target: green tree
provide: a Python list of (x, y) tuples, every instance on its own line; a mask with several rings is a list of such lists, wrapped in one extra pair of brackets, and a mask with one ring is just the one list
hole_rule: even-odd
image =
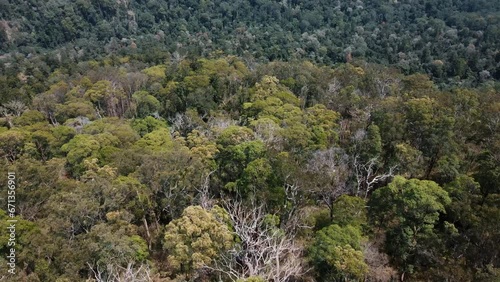
[(149, 116), (146, 117), (142, 119), (134, 119), (131, 124), (131, 127), (142, 137), (148, 133), (163, 128), (167, 128), (167, 125), (165, 121), (161, 119), (157, 119), (153, 117)]
[(425, 178), (429, 178), (440, 160), (444, 161), (446, 157), (454, 153), (456, 149), (456, 144), (454, 140), (453, 127), (455, 120), (447, 113), (447, 109), (441, 107), (435, 99), (425, 97), (412, 99), (405, 103), (406, 125), (405, 131), (408, 135), (409, 142), (416, 148), (422, 152), (426, 162), (426, 167)]
[(498, 205), (499, 194), (489, 194), (484, 197), (480, 184), (470, 177), (465, 175), (460, 175), (453, 181), (443, 186), (448, 192), (452, 200), (451, 204), (447, 207), (447, 214), (446, 219), (451, 222), (456, 226), (456, 235), (448, 237), (448, 245), (455, 251), (454, 257), (465, 257), (467, 264), (477, 269), (483, 269), (486, 278), (488, 272), (493, 273), (487, 269), (498, 264), (498, 257), (495, 245), (500, 236), (498, 219), (500, 218), (500, 209)]
[(138, 135), (129, 124), (129, 123), (121, 119), (114, 117), (110, 118), (105, 118), (94, 121), (86, 125), (83, 129), (83, 133), (87, 134), (91, 134), (96, 136), (100, 134), (108, 134), (113, 136), (118, 142), (116, 146), (121, 148), (126, 147), (137, 141), (140, 137)]
[(440, 214), (445, 214), (446, 206), (450, 204), (451, 200), (447, 192), (436, 183), (432, 181), (413, 179), (408, 180), (400, 176), (396, 176), (388, 186), (379, 189), (374, 192), (369, 202), (369, 214), (375, 225), (385, 228), (387, 237), (385, 243), (386, 250), (401, 267), (403, 271), (413, 272), (415, 268), (424, 265), (428, 260), (432, 260), (432, 247), (438, 239), (437, 227)]
[[(35, 237), (40, 235), (40, 229), (35, 222), (25, 220), (18, 216), (12, 217), (3, 210), (0, 209), (0, 217), (1, 221), (0, 226), (4, 231), (0, 237), (0, 242), (2, 247), (0, 250), (1, 253), (6, 255), (11, 253), (9, 249), (14, 248), (16, 251), (16, 266), (19, 264), (30, 263), (34, 259), (33, 252), (30, 248), (36, 248), (36, 242), (34, 245), (32, 239)], [(7, 220), (13, 220), (17, 221), (15, 224), (15, 230), (8, 229), (12, 224)], [(13, 231), (16, 233), (15, 241), (8, 240), (12, 238), (11, 233)], [(23, 268), (18, 267), (18, 272), (23, 271)], [(6, 276), (7, 272), (6, 271), (1, 274)], [(4, 265), (1, 270), (5, 270)], [(14, 245), (8, 243), (16, 243)], [(15, 278), (11, 276), (10, 278)]]
[(72, 139), (61, 147), (61, 151), (66, 153), (67, 162), (71, 165), (73, 174), (76, 176), (78, 176), (82, 174), (85, 168), (83, 164), (83, 160), (88, 157), (96, 153), (101, 147), (99, 143), (92, 135), (84, 134), (79, 134)]
[(367, 217), (366, 202), (362, 198), (353, 196), (345, 195), (341, 195), (335, 202), (332, 209), (333, 219), (333, 223), (343, 227), (349, 225), (360, 228), (367, 224)]
[(102, 80), (97, 82), (89, 89), (85, 93), (84, 97), (91, 101), (95, 105), (99, 111), (98, 115), (103, 114), (109, 117), (123, 117), (126, 111), (126, 105), (125, 100), (126, 96), (122, 88), (118, 85), (106, 80)]
[(324, 228), (316, 233), (314, 242), (309, 251), (309, 257), (317, 272), (317, 277), (323, 281), (354, 280), (361, 281), (367, 272), (368, 268), (364, 261), (363, 254), (360, 250), (361, 232), (358, 228), (349, 225), (342, 227), (336, 224), (334, 224)]
[(161, 105), (159, 101), (155, 97), (151, 95), (146, 91), (136, 91), (132, 96), (134, 102), (134, 106), (137, 117), (144, 118), (148, 116), (157, 113), (161, 110)]
[(89, 264), (93, 265), (97, 267), (106, 269), (107, 265), (114, 265), (127, 266), (128, 263), (137, 263), (144, 262), (149, 256), (147, 244), (144, 239), (136, 234), (137, 227), (124, 221), (117, 220), (115, 223), (101, 223), (93, 226), (89, 233), (83, 237), (84, 247), (89, 249), (91, 256)]
[(174, 143), (172, 139), (171, 135), (168, 129), (164, 128), (160, 128), (145, 135), (139, 140), (134, 144), (135, 147), (153, 151), (156, 152), (166, 151), (170, 150), (174, 147)]
[(0, 132), (0, 152), (2, 157), (12, 162), (19, 158), (23, 151), (25, 140), (26, 142), (26, 134), (22, 131), (14, 129), (15, 130), (10, 130)]
[(168, 259), (174, 274), (185, 274), (191, 282), (198, 276), (197, 271), (199, 271), (205, 266), (210, 266), (219, 255), (224, 251), (229, 249), (233, 243), (233, 235), (229, 230), (227, 225), (220, 221), (214, 212), (205, 210), (199, 206), (190, 206), (185, 209), (181, 217), (169, 223), (166, 227), (164, 240), (164, 247), (169, 253)]

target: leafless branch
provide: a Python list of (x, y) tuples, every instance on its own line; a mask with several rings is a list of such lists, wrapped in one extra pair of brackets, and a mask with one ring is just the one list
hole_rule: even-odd
[(98, 282), (147, 282), (152, 281), (150, 270), (149, 266), (142, 264), (137, 267), (134, 267), (134, 263), (129, 262), (126, 267), (121, 266), (113, 264), (109, 264), (103, 269), (98, 265), (94, 266), (87, 262), (87, 264), (92, 272), (94, 276), (94, 280)]
[(209, 189), (210, 177), (215, 171), (214, 169), (213, 171), (209, 172), (204, 178), (204, 179), (200, 188), (195, 188), (198, 193), (198, 201), (201, 206), (206, 210), (210, 210), (213, 206), (213, 196), (210, 195)]
[(330, 149), (317, 151), (313, 154), (306, 167), (306, 172), (310, 174), (310, 178), (308, 181), (311, 183), (316, 183), (312, 188), (310, 192), (317, 196), (321, 202), (322, 202), (332, 211), (335, 200), (342, 195), (348, 193), (347, 180), (348, 179), (349, 165), (348, 157), (341, 148), (331, 148)]
[(378, 173), (377, 162), (378, 158), (376, 157), (371, 159), (365, 163), (359, 161), (359, 157), (355, 156), (353, 161), (353, 165), (355, 170), (357, 183), (356, 195), (364, 194), (365, 200), (369, 193), (374, 187), (376, 184), (394, 176), (394, 173), (397, 166), (390, 167), (388, 172), (382, 173)]
[(226, 203), (226, 208), (232, 221), (235, 235), (239, 238), (241, 243), (237, 244), (234, 248), (222, 255), (214, 267), (207, 267), (213, 270), (226, 274), (232, 281), (253, 276), (257, 276), (262, 278), (266, 281), (284, 282), (303, 274), (304, 270), (301, 258), (302, 248), (295, 243), (292, 237), (281, 229), (266, 222), (266, 215), (263, 206), (248, 208), (243, 207), (242, 203), (234, 202), (231, 203)]

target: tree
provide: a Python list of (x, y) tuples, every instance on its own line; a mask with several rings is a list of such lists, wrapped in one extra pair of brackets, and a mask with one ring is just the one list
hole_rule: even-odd
[(202, 271), (207, 267), (212, 265), (219, 255), (230, 248), (233, 243), (233, 236), (228, 227), (217, 215), (216, 210), (208, 211), (199, 206), (189, 206), (183, 212), (181, 217), (170, 222), (166, 227), (164, 239), (164, 248), (169, 252), (168, 261), (174, 274), (177, 275), (183, 274), (191, 281), (202, 275)]
[(102, 80), (97, 82), (89, 89), (85, 93), (84, 97), (90, 100), (96, 107), (98, 117), (102, 113), (109, 117), (123, 117), (127, 109), (126, 96), (123, 90), (118, 83), (105, 80)]
[[(0, 243), (2, 244), (0, 250), (4, 255), (3, 260), (9, 254), (11, 253), (11, 248), (15, 249), (16, 261), (16, 275), (12, 275), (8, 274), (6, 269), (7, 263), (13, 261), (1, 261), (6, 266), (2, 266), (2, 273), (0, 277), (15, 281), (17, 277), (23, 277), (19, 274), (27, 269), (23, 266), (33, 262), (36, 258), (36, 256), (32, 250), (38, 248), (37, 242), (34, 242), (34, 238), (41, 235), (39, 226), (34, 222), (26, 220), (18, 216), (12, 217), (2, 209), (0, 212), (0, 217), (1, 221), (0, 226), (4, 231), (0, 237)], [(9, 229), (12, 224), (9, 220), (14, 220), (15, 230)], [(15, 232), (15, 241), (10, 240), (12, 237), (11, 232)], [(12, 245), (13, 242), (16, 245)]]
[(135, 153), (138, 160), (136, 177), (151, 190), (153, 208), (149, 213), (149, 215), (159, 230), (159, 225), (164, 222), (167, 223), (181, 215), (183, 210), (188, 206), (192, 204), (197, 195), (199, 190), (205, 182), (208, 174), (213, 170), (211, 164), (197, 154), (193, 152), (187, 147), (170, 140), (172, 147), (156, 149), (153, 147), (142, 150), (142, 148), (136, 148)]
[(313, 134), (314, 143), (320, 148), (330, 146), (334, 144), (338, 141), (338, 137), (337, 130), (338, 126), (337, 122), (340, 116), (338, 113), (328, 109), (324, 105), (318, 104), (306, 109), (305, 122), (308, 127), (312, 127), (311, 130)]
[(352, 196), (346, 195), (341, 195), (334, 203), (332, 212), (333, 216), (333, 223), (338, 225), (342, 227), (349, 225), (359, 228), (363, 228), (367, 223), (367, 218), (366, 201), (359, 197)]
[(145, 135), (139, 140), (135, 143), (135, 147), (158, 152), (171, 150), (174, 145), (171, 135), (168, 129), (164, 128), (160, 128)]
[(17, 126), (25, 126), (34, 125), (38, 123), (44, 123), (45, 121), (45, 116), (40, 112), (36, 110), (28, 110), (24, 112), (21, 116), (14, 118), (14, 124)]
[(131, 124), (131, 127), (142, 137), (147, 134), (155, 130), (157, 130), (163, 128), (167, 128), (167, 125), (165, 121), (161, 119), (157, 119), (153, 117), (149, 116), (146, 117), (142, 119), (134, 119)]
[(448, 241), (449, 246), (454, 250), (454, 257), (466, 257), (466, 263), (477, 269), (483, 269), (486, 273), (488, 268), (498, 265), (499, 259), (499, 254), (498, 249), (493, 246), (497, 243), (500, 237), (498, 218), (500, 218), (500, 209), (497, 204), (499, 198), (498, 193), (485, 196), (482, 191), (482, 187), (471, 177), (464, 175), (460, 175), (453, 181), (443, 186), (449, 194), (452, 200), (451, 204), (447, 207), (447, 212), (446, 219), (451, 222), (457, 227), (454, 236), (449, 236)]
[(10, 162), (14, 162), (22, 154), (24, 145), (26, 138), (24, 132), (17, 130), (8, 130), (0, 133), (0, 152), (2, 157), (7, 159)]
[(445, 214), (447, 205), (452, 201), (447, 192), (436, 183), (432, 181), (413, 179), (408, 180), (397, 175), (389, 185), (375, 191), (369, 201), (369, 214), (375, 226), (383, 227), (386, 231), (385, 247), (388, 253), (393, 256), (393, 260), (402, 267), (403, 272), (412, 272), (418, 267), (433, 259), (432, 244), (438, 239), (435, 228), (438, 223), (440, 214)]
[(342, 227), (336, 224), (333, 224), (317, 232), (313, 244), (309, 250), (309, 257), (317, 272), (317, 277), (324, 281), (353, 280), (361, 280), (369, 269), (363, 260), (363, 254), (360, 250), (361, 233), (358, 228), (348, 225)]
[(63, 123), (67, 120), (71, 118), (85, 117), (93, 121), (96, 117), (96, 112), (91, 102), (85, 100), (81, 98), (75, 98), (63, 104), (56, 104), (55, 107), (56, 107), (55, 111), (49, 113), (50, 115), (54, 115), (57, 122)]
[(150, 115), (156, 114), (156, 116), (161, 109), (160, 102), (156, 98), (145, 91), (136, 91), (132, 96), (134, 102), (135, 102), (134, 106), (136, 114), (136, 116), (140, 118), (144, 118)]
[[(127, 210), (133, 217), (132, 222), (136, 224), (142, 222), (148, 212), (151, 208), (151, 191), (141, 183), (136, 178), (128, 176), (119, 176), (112, 180), (111, 185), (108, 185), (102, 188), (102, 198), (103, 202), (102, 207), (107, 212), (120, 211)], [(99, 168), (99, 170), (111, 169), (110, 167), (106, 168), (106, 166), (103, 168)], [(112, 174), (117, 174), (114, 170)]]
[(333, 214), (336, 199), (349, 192), (347, 184), (349, 174), (348, 157), (341, 148), (331, 148), (327, 150), (319, 150), (313, 153), (307, 164), (305, 170), (307, 178), (303, 178), (304, 183), (300, 186), (305, 187), (310, 187), (310, 192), (324, 204), (327, 206), (330, 211), (330, 219), (333, 219), (334, 213)]
[(299, 277), (304, 273), (303, 264), (300, 258), (302, 254), (302, 248), (295, 241), (293, 235), (285, 230), (278, 228), (278, 223), (279, 219), (276, 215), (265, 214), (263, 206), (246, 208), (243, 204), (238, 202), (227, 203), (227, 210), (230, 225), (237, 239), (232, 248), (222, 254), (219, 260), (217, 260), (215, 266), (209, 268), (224, 274), (232, 281), (246, 281), (258, 277), (266, 281), (271, 281), (284, 282)]
[(448, 114), (446, 109), (440, 106), (435, 99), (425, 97), (423, 98), (414, 98), (405, 103), (406, 127), (405, 132), (407, 133), (410, 144), (422, 152), (426, 162), (426, 169), (424, 177), (428, 179), (437, 165), (439, 160), (446, 156), (450, 156), (456, 149), (452, 130), (455, 120)]
[[(128, 146), (135, 142), (139, 139), (138, 135), (128, 123), (122, 119), (114, 117), (111, 118), (103, 118), (89, 123), (85, 125), (82, 132), (86, 134), (91, 134), (98, 138), (97, 136), (101, 134), (112, 135), (112, 139), (119, 141), (114, 146), (122, 148)], [(103, 145), (111, 145), (109, 144), (100, 144)]]
[(106, 268), (109, 265), (113, 265), (125, 267), (130, 263), (135, 264), (144, 263), (149, 256), (147, 244), (141, 237), (136, 234), (136, 226), (132, 225), (125, 221), (121, 220), (114, 220), (109, 213), (107, 218), (110, 219), (110, 223), (101, 223), (92, 227), (91, 231), (82, 238), (86, 244), (82, 246), (90, 252), (90, 259), (87, 263), (94, 266), (98, 269)]
[(356, 190), (356, 195), (360, 196), (360, 195), (364, 194), (365, 200), (376, 184), (384, 181), (389, 178), (393, 177), (396, 166), (389, 168), (389, 171), (384, 173), (380, 173), (378, 167), (378, 157), (373, 158), (364, 163), (359, 160), (357, 156), (355, 156), (353, 162), (353, 163), (357, 185)]
[(61, 151), (65, 152), (67, 161), (72, 167), (73, 175), (78, 176), (82, 174), (85, 168), (83, 164), (83, 160), (93, 154), (96, 154), (97, 150), (101, 148), (100, 143), (92, 135), (84, 134), (79, 134), (72, 139), (61, 147)]
[(58, 193), (63, 186), (60, 182), (60, 177), (66, 173), (65, 169), (66, 161), (61, 158), (53, 158), (45, 162), (27, 157), (23, 157), (10, 165), (4, 165), (2, 172), (7, 177), (7, 171), (15, 171), (17, 179), (22, 179), (22, 185), (17, 185), (16, 190), (16, 209), (18, 214), (27, 220), (36, 221), (47, 217), (48, 213), (46, 204), (49, 198)]

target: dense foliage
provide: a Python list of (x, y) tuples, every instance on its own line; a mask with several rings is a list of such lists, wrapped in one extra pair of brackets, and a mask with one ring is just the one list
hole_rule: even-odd
[[(500, 6), (496, 0), (356, 0), (342, 1), (254, 0), (250, 1), (62, 0), (0, 0), (0, 251), (0, 281), (235, 281), (239, 282), (344, 281), (498, 281), (500, 277), (500, 61)], [(16, 275), (8, 273), (11, 210), (7, 210), (8, 172), (16, 173)]]
[[(283, 281), (316, 279), (320, 281), (406, 279), (444, 281), (492, 281), (499, 278), (500, 259), (497, 246), (500, 239), (499, 178), (499, 89), (488, 83), (477, 89), (459, 88), (440, 90), (425, 74), (405, 75), (396, 70), (366, 63), (346, 63), (333, 68), (317, 66), (309, 62), (244, 63), (242, 59), (230, 57), (173, 60), (150, 66), (131, 57), (81, 62), (70, 70), (63, 68), (53, 71), (46, 81), (48, 89), (32, 97), (31, 101), (13, 100), (2, 103), (0, 125), (1, 180), (5, 183), (8, 171), (16, 171), (18, 182), (18, 275), (8, 277), (8, 281), (151, 281)], [(1, 235), (1, 273), (7, 270), (5, 259), (7, 236)], [(28, 80), (12, 87), (20, 92), (38, 82)], [(2, 210), (0, 225), (6, 224), (6, 215)]]
[(342, 63), (353, 58), (364, 58), (371, 62), (398, 66), (404, 73), (425, 72), (431, 74), (439, 83), (450, 84), (462, 83), (473, 84), (492, 78), (500, 78), (498, 47), (500, 43), (500, 7), (497, 1), (479, 0), (374, 0), (360, 1), (299, 0), (211, 1), (105, 0), (49, 0), (10, 1), (2, 0), (0, 4), (0, 53), (6, 53), (2, 58), (11, 60), (16, 64), (26, 59), (36, 66), (41, 61), (46, 63), (33, 69), (28, 65), (22, 69), (27, 76), (34, 75), (45, 67), (60, 64), (68, 66), (75, 62), (99, 57), (111, 53), (140, 55), (145, 60), (158, 62), (170, 52), (178, 57), (198, 55), (206, 56), (218, 52), (266, 61), (300, 58), (322, 63)]

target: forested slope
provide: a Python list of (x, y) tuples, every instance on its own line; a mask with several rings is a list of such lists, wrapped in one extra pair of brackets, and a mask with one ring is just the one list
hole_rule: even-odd
[[(394, 69), (364, 63), (342, 64), (334, 68), (317, 66), (309, 62), (279, 62), (248, 65), (235, 56), (212, 59), (184, 59), (151, 66), (126, 56), (113, 60), (81, 62), (72, 70), (58, 69), (47, 78), (48, 90), (37, 94), (29, 105), (16, 100), (2, 105), (0, 124), (0, 176), (4, 184), (9, 170), (17, 173), (17, 276), (7, 276), (8, 281), (147, 281), (309, 281), (312, 277), (319, 281), (387, 281), (404, 276), (408, 281), (494, 281), (499, 278), (500, 202), (499, 180), (499, 122), (500, 104), (498, 90), (488, 84), (478, 89), (439, 90), (426, 75), (405, 75)], [(2, 276), (6, 271), (7, 237), (2, 234), (0, 245)], [(1, 229), (5, 231), (8, 216), (1, 210)]]
[(42, 57), (44, 61), (67, 63), (94, 58), (114, 52), (144, 52), (151, 61), (162, 57), (165, 52), (183, 55), (207, 55), (216, 51), (263, 60), (288, 60), (292, 58), (304, 58), (320, 63), (342, 63), (351, 57), (365, 59), (371, 62), (396, 65), (406, 73), (423, 72), (430, 73), (438, 82), (448, 84), (462, 82), (473, 84), (492, 78), (499, 78), (500, 9), (498, 1), (478, 0), (400, 0), (335, 1), (323, 0), (299, 1), (295, 0), (209, 1), (105, 0), (80, 0), (76, 1), (60, 0), (43, 1), (39, 0), (10, 1), (2, 0), (0, 4), (0, 47), (2, 52), (21, 52), (25, 55)]
[[(500, 72), (500, 2), (483, 0), (371, 0), (359, 1), (295, 0), (210, 1), (48, 0), (0, 1), (0, 233), (0, 281), (235, 281), (242, 282), (285, 281), (498, 281), (500, 277)], [(12, 254), (12, 235), (15, 239), (16, 275), (9, 274), (8, 255)], [(15, 210), (6, 203), (15, 189)], [(17, 222), (15, 236), (10, 230), (12, 215)]]

